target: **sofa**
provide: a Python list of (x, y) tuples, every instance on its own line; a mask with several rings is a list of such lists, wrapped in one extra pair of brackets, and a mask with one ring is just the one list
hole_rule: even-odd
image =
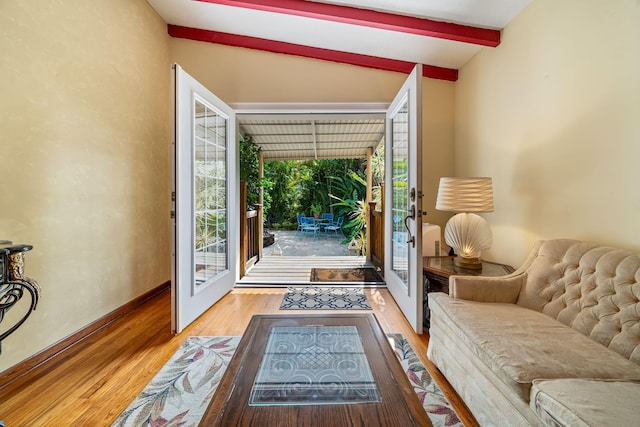
[(451, 276), (449, 294), (429, 293), (431, 317), (427, 355), (456, 390), (482, 426), (640, 426), (640, 266), (640, 253), (580, 241), (563, 239), (538, 242), (522, 266), (509, 275), (500, 277)]

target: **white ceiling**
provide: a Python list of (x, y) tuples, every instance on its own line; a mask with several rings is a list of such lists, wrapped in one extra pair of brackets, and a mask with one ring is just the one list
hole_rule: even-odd
[[(457, 72), (469, 59), (482, 49), (493, 49), (491, 47), (443, 38), (413, 34), (409, 31), (382, 29), (374, 19), (373, 25), (360, 25), (343, 22), (342, 8), (333, 8), (328, 13), (336, 13), (340, 16), (323, 18), (305, 16), (314, 4), (326, 8), (327, 4), (350, 7), (347, 11), (368, 22), (367, 9), (390, 14), (422, 18), (421, 25), (430, 25), (425, 19), (466, 25), (483, 29), (501, 30), (533, 0), (258, 0), (146, 0), (169, 25), (239, 36), (249, 36), (263, 40), (286, 43), (412, 63), (420, 63)], [(339, 117), (315, 115), (241, 116), (239, 118), (241, 134), (251, 135), (262, 148), (266, 160), (341, 158), (364, 158), (368, 147), (376, 147), (384, 135), (384, 119), (349, 115)], [(302, 8), (303, 14), (292, 10), (297, 7)]]
[[(257, 10), (251, 7), (257, 3), (270, 3), (263, 0), (247, 0), (244, 7), (230, 6), (225, 4), (243, 4), (243, 0), (217, 0), (213, 3), (193, 0), (147, 0), (168, 24), (259, 38), (321, 48), (442, 67), (458, 69), (481, 49), (490, 49), (479, 45), (362, 26), (289, 14)], [(529, 4), (531, 0), (336, 0), (315, 3), (328, 3), (387, 12), (398, 15), (405, 15), (492, 29), (502, 29), (521, 11)], [(275, 0), (273, 4), (286, 4), (286, 0)], [(307, 3), (302, 0), (288, 0), (292, 2)]]
[(324, 2), (335, 4), (358, 7), (405, 15), (429, 18), (441, 21), (471, 25), (486, 28), (499, 29), (503, 28), (532, 0), (408, 0), (335, 0)]

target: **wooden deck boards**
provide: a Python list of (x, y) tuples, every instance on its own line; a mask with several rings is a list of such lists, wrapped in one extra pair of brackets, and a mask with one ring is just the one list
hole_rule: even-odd
[(311, 268), (351, 268), (372, 267), (371, 263), (364, 257), (348, 256), (302, 256), (298, 257), (286, 256), (268, 256), (257, 262), (237, 284), (238, 287), (253, 287), (257, 286), (280, 287), (284, 287), (295, 284), (310, 284)]

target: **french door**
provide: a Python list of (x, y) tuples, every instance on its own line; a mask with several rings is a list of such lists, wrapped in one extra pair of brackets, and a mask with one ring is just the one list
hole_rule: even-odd
[(385, 202), (385, 230), (392, 230), (385, 235), (385, 279), (389, 290), (410, 324), (418, 334), (422, 332), (423, 316), (422, 310), (423, 297), (421, 239), (422, 192), (421, 187), (421, 103), (422, 65), (418, 64), (410, 74), (386, 113), (386, 153), (385, 166), (386, 173)]
[(236, 126), (235, 114), (233, 110), (183, 70), (178, 64), (173, 65), (174, 120), (173, 191), (172, 195), (173, 205), (172, 298), (172, 329), (175, 334), (180, 332), (223, 296), (233, 288), (236, 279), (237, 239), (235, 234), (238, 229), (236, 219), (239, 208), (237, 185), (238, 181)]

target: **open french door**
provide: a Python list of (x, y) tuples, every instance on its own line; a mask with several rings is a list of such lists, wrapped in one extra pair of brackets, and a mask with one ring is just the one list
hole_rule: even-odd
[(173, 207), (172, 296), (172, 331), (177, 334), (233, 288), (236, 279), (237, 239), (234, 234), (238, 230), (236, 219), (238, 210), (236, 121), (234, 111), (176, 64), (173, 67), (174, 120), (173, 191)]
[(409, 76), (387, 111), (386, 118), (385, 168), (386, 172), (385, 201), (385, 230), (391, 230), (385, 237), (385, 281), (390, 292), (416, 333), (422, 333), (423, 315), (422, 305), (423, 301), (421, 224), (422, 204), (421, 173), (421, 103), (422, 64), (418, 64)]

